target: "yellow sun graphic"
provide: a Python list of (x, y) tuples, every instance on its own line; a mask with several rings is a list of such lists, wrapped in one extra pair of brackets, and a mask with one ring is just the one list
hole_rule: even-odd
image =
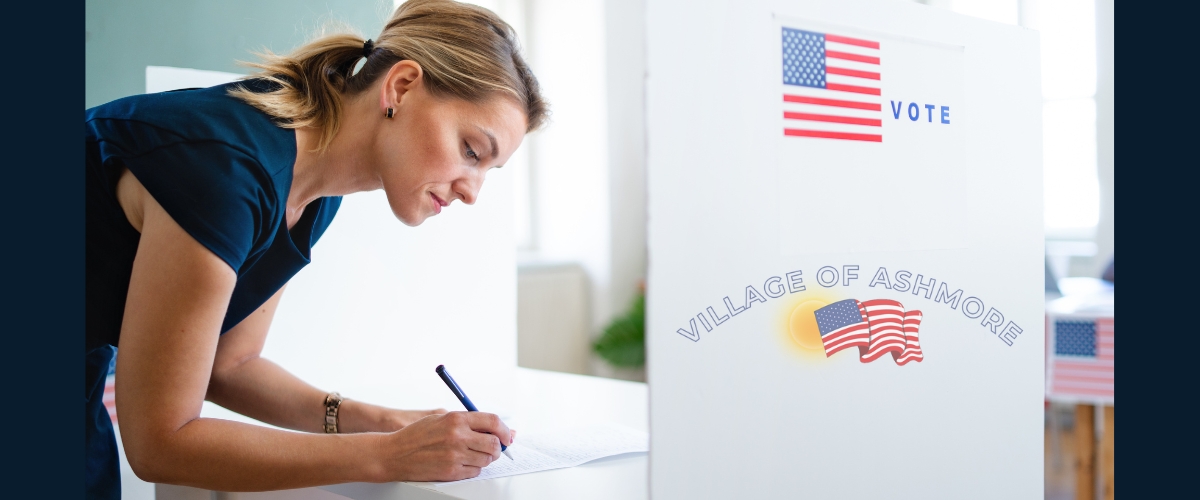
[(818, 309), (825, 306), (829, 303), (821, 300), (809, 300), (799, 304), (794, 308), (789, 316), (788, 325), (788, 331), (793, 340), (803, 348), (807, 350), (824, 350), (814, 313)]
[(788, 350), (810, 360), (826, 359), (824, 348), (814, 314), (816, 310), (841, 299), (824, 290), (810, 290), (793, 295), (787, 300), (781, 302), (779, 312), (778, 329), (781, 340)]

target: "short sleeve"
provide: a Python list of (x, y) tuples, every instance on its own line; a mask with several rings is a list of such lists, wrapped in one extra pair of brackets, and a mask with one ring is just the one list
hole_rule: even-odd
[(169, 215), (193, 238), (227, 263), (240, 275), (247, 260), (267, 247), (273, 237), (272, 222), (277, 218), (278, 206), (272, 179), (255, 159), (221, 141), (181, 142), (161, 146), (136, 157), (120, 159)]
[(336, 196), (332, 197), (326, 197), (321, 210), (314, 222), (313, 232), (310, 245), (314, 245), (326, 231), (333, 220), (340, 207), (342, 200), (342, 196)]

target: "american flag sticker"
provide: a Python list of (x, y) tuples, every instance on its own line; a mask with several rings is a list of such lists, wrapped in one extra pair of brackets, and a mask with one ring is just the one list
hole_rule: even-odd
[(796, 137), (873, 142), (882, 142), (882, 97), (881, 50), (879, 41), (782, 27), (782, 68), (784, 136)]
[(1114, 318), (1055, 318), (1052, 324), (1052, 346), (1050, 372), (1048, 379), (1049, 391), (1053, 396), (1093, 400), (1109, 401), (1114, 399), (1115, 361), (1114, 353), (1115, 341)]

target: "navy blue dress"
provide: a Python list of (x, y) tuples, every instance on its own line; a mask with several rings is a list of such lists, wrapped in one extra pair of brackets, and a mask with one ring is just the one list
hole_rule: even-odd
[(237, 271), (237, 281), (219, 334), (227, 332), (263, 304), (310, 260), (310, 250), (331, 223), (341, 203), (341, 197), (323, 197), (310, 204), (290, 232), (285, 221), (286, 204), (291, 185), (296, 153), (295, 131), (279, 127), (270, 117), (226, 93), (236, 84), (257, 92), (269, 90), (267, 82), (251, 81), (206, 88), (127, 97), (85, 111), (86, 160), (86, 304), (85, 389), (87, 498), (120, 498), (119, 462), (112, 424), (102, 401), (104, 385), (119, 339), (131, 271), (140, 235), (129, 223), (116, 198), (115, 187), (122, 171), (128, 169), (185, 232)]

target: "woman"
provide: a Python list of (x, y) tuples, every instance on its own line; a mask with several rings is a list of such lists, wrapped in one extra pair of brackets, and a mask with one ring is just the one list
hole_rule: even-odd
[[(513, 29), (488, 10), (447, 0), (412, 0), (399, 7), (375, 41), (344, 34), (317, 39), (287, 56), (266, 55), (259, 75), (243, 82), (216, 87), (125, 98), (86, 111), (87, 159), (87, 477), (89, 498), (119, 498), (119, 469), (113, 430), (101, 400), (105, 376), (117, 345), (117, 403), (126, 455), (135, 473), (144, 480), (232, 491), (283, 489), (352, 481), (451, 480), (475, 477), (514, 435), (494, 414), (387, 409), (317, 390), (259, 355), (287, 280), (308, 262), (309, 250), (332, 221), (343, 195), (383, 188), (395, 217), (413, 227), (455, 201), (473, 204), (488, 170), (503, 165), (527, 133), (542, 124), (547, 113), (536, 80), (519, 54)], [(198, 416), (205, 399), (264, 422), (310, 433), (295, 433)]]

